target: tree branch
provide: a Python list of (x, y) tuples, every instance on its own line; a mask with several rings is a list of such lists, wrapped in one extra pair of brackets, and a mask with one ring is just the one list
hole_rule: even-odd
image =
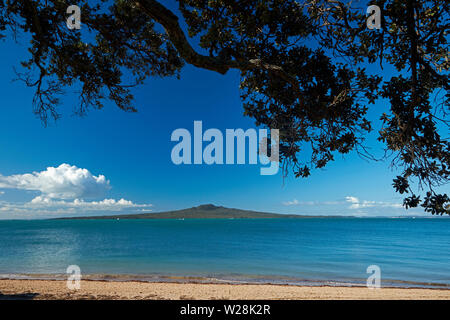
[(299, 84), (296, 78), (286, 72), (279, 66), (264, 63), (261, 59), (251, 59), (247, 61), (240, 58), (233, 60), (225, 60), (214, 57), (203, 55), (195, 51), (189, 43), (184, 33), (179, 24), (177, 16), (157, 1), (155, 0), (137, 0), (135, 5), (151, 18), (162, 25), (166, 32), (170, 40), (184, 60), (188, 63), (197, 67), (217, 72), (224, 75), (230, 69), (237, 69), (243, 71), (247, 71), (253, 69), (263, 69), (275, 74), (292, 85), (293, 89), (300, 95)]
[(230, 68), (228, 65), (219, 59), (199, 54), (192, 47), (187, 40), (185, 35), (178, 22), (178, 17), (157, 1), (153, 0), (139, 0), (135, 2), (139, 8), (150, 17), (163, 26), (168, 36), (175, 47), (186, 62), (200, 68), (202, 68), (218, 72), (218, 73), (225, 74)]

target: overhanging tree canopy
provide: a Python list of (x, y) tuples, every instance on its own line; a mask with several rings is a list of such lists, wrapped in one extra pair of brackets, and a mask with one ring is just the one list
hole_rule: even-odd
[[(23, 32), (31, 35), (30, 59), (22, 63), (21, 79), (36, 90), (33, 102), (35, 112), (45, 124), (50, 116), (58, 118), (57, 106), (63, 89), (77, 84), (81, 86), (79, 113), (85, 113), (89, 107), (101, 108), (106, 98), (125, 111), (135, 111), (131, 87), (141, 84), (148, 76), (179, 76), (180, 69), (186, 64), (224, 74), (233, 68), (241, 73), (241, 95), (245, 114), (255, 119), (256, 124), (280, 129), (280, 153), (285, 173), (292, 171), (296, 177), (307, 177), (312, 169), (322, 168), (338, 154), (344, 154), (354, 150), (371, 158), (363, 145), (364, 138), (373, 128), (365, 117), (368, 107), (381, 97), (389, 100), (389, 112), (380, 115), (384, 126), (379, 130), (379, 138), (393, 158), (392, 162), (403, 171), (393, 182), (395, 190), (406, 195), (404, 202), (405, 208), (421, 206), (433, 214), (450, 213), (445, 207), (450, 199), (446, 194), (437, 194), (434, 188), (448, 183), (450, 162), (449, 121), (449, 54), (448, 49), (449, 7), (445, 0), (395, 0), (373, 1), (382, 11), (382, 30), (377, 31), (366, 28), (365, 6), (358, 2), (308, 0), (302, 1), (280, 0), (178, 0), (179, 9), (174, 13), (160, 0), (77, 1), (82, 13), (82, 31), (69, 30), (66, 25), (66, 9), (72, 3), (62, 0), (0, 0), (0, 37)], [(367, 62), (380, 65), (380, 73), (375, 75), (366, 73)], [(411, 182), (427, 188), (423, 198), (413, 192)], [(387, 64), (396, 71), (384, 76), (382, 69)], [(126, 83), (123, 79), (131, 73), (133, 83)], [(182, 28), (180, 18), (187, 24), (187, 30)], [(195, 35), (200, 41), (195, 44), (192, 39)]]

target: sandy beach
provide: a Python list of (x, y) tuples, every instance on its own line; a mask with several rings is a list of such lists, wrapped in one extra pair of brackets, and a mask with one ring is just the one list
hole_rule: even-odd
[(123, 282), (85, 280), (81, 281), (81, 288), (74, 291), (67, 289), (66, 282), (61, 280), (0, 280), (0, 299), (84, 299), (97, 300), (106, 299), (125, 300), (130, 299), (171, 300), (198, 299), (202, 300), (217, 299), (245, 300), (250, 299), (282, 300), (329, 299), (335, 300), (350, 299), (450, 299), (450, 290), (430, 289), (414, 289), (392, 288), (370, 289), (363, 287), (317, 287), (261, 284), (210, 284), (188, 283), (154, 283), (129, 281)]

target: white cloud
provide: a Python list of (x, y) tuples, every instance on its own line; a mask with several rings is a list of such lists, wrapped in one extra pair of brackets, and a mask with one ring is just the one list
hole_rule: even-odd
[(353, 196), (347, 196), (342, 199), (329, 201), (303, 201), (295, 199), (288, 201), (282, 202), (282, 205), (289, 207), (290, 213), (314, 214), (319, 215), (342, 215), (365, 216), (391, 216), (408, 214), (406, 215), (419, 215), (423, 214), (423, 211), (414, 208), (407, 210), (403, 207), (401, 203), (377, 201), (371, 200), (361, 200), (360, 198)]
[(294, 201), (290, 201), (282, 202), (282, 204), (286, 206), (291, 206), (298, 205), (301, 203), (296, 199), (292, 200)]
[(106, 198), (107, 199), (92, 201), (86, 201), (86, 199), (97, 199), (103, 197), (106, 192), (111, 189), (110, 182), (102, 175), (94, 176), (89, 170), (80, 168), (66, 164), (62, 164), (58, 167), (50, 167), (43, 171), (30, 173), (5, 176), (0, 175), (0, 188), (4, 188), (31, 191), (39, 191), (42, 193), (28, 202), (16, 203), (4, 201), (0, 201), (0, 218), (48, 216), (57, 215), (87, 215), (97, 212), (117, 212), (121, 211), (129, 213), (140, 211), (151, 211), (152, 204), (137, 204), (122, 198), (118, 200)]
[(328, 205), (335, 205), (342, 204), (342, 200), (341, 202), (337, 201), (326, 201), (322, 202), (318, 201), (298, 201), (297, 199), (293, 199), (295, 200), (283, 202), (281, 203), (285, 206), (309, 206)]
[(110, 182), (102, 175), (94, 176), (89, 170), (80, 168), (66, 164), (62, 164), (58, 167), (48, 167), (45, 171), (7, 176), (0, 175), (0, 188), (6, 188), (24, 190), (40, 191), (46, 198), (66, 199), (85, 198), (93, 198), (103, 196), (110, 188)]
[(299, 201), (295, 199), (291, 201), (281, 202), (285, 206), (300, 206), (298, 205), (307, 206), (332, 206), (334, 207), (349, 204), (348, 209), (378, 208), (403, 208), (402, 204), (398, 203), (382, 202), (377, 201), (361, 200), (357, 197), (351, 196), (346, 196), (344, 201)]
[(359, 199), (356, 197), (351, 196), (347, 196), (346, 198), (345, 196), (346, 201), (352, 203), (359, 203)]
[(402, 208), (402, 204), (398, 203), (383, 202), (373, 201), (363, 200), (359, 200), (359, 198), (351, 196), (347, 196), (346, 198), (346, 202), (351, 204), (348, 209), (354, 209), (373, 208), (377, 207), (380, 208)]
[(153, 204), (136, 204), (129, 200), (122, 199), (118, 200), (112, 199), (106, 199), (99, 201), (85, 201), (81, 199), (75, 199), (72, 201), (59, 200), (55, 200), (48, 198), (38, 196), (30, 202), (25, 204), (26, 207), (33, 208), (78, 208), (84, 210), (103, 210), (116, 211), (124, 209), (137, 208), (150, 208)]
[(0, 202), (0, 212), (8, 213), (8, 218), (12, 215), (18, 216), (21, 215), (31, 215), (35, 216), (40, 215), (44, 215), (48, 216), (57, 214), (60, 215), (77, 215), (88, 214), (101, 211), (104, 212), (117, 212), (126, 211), (131, 213), (138, 211), (151, 211), (152, 204), (137, 204), (123, 198), (119, 200), (111, 199), (106, 199), (99, 201), (85, 201), (81, 199), (75, 199), (71, 201), (61, 200), (56, 200), (39, 196), (29, 202), (23, 203), (18, 203)]

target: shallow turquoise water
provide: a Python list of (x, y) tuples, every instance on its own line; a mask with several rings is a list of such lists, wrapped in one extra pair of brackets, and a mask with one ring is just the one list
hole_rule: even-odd
[(313, 218), (309, 219), (258, 219), (252, 220), (238, 219), (202, 220), (94, 220), (0, 221), (0, 273), (4, 278), (20, 274), (64, 274), (68, 265), (79, 265), (83, 274), (139, 275), (142, 279), (153, 280), (163, 276), (190, 276), (243, 281), (256, 281), (280, 283), (339, 284), (345, 283), (365, 284), (367, 276), (366, 270), (369, 265), (377, 265), (381, 268), (382, 286), (437, 286), (450, 288), (450, 219)]

